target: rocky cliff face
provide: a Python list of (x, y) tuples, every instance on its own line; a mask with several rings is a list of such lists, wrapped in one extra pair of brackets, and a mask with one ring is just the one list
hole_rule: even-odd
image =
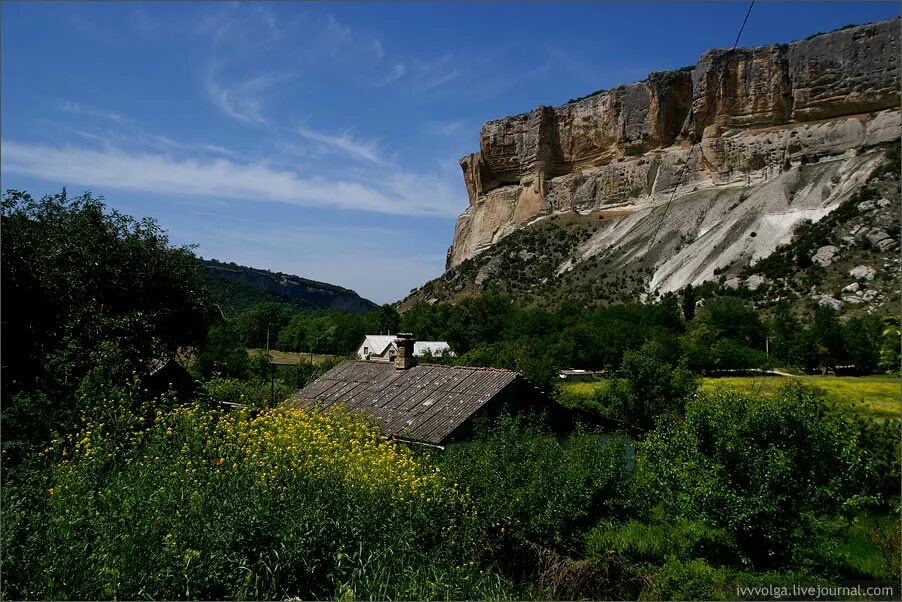
[[(459, 217), (446, 263), (450, 270), (533, 221), (554, 213), (622, 210), (620, 246), (633, 240), (637, 256), (643, 253), (641, 242), (650, 242), (649, 228), (663, 205), (673, 196), (668, 215), (698, 212), (700, 198), (704, 198), (704, 215), (736, 214), (718, 206), (718, 197), (732, 206), (744, 186), (755, 190), (780, 178), (800, 164), (843, 162), (822, 175), (832, 191), (848, 188), (835, 178), (851, 178), (850, 165), (865, 167), (869, 162), (848, 162), (849, 157), (900, 137), (899, 19), (844, 29), (789, 44), (706, 52), (693, 69), (652, 73), (645, 81), (616, 87), (558, 107), (540, 107), (528, 113), (487, 122), (481, 127), (479, 152), (460, 159), (470, 205)], [(670, 257), (654, 252), (652, 285), (661, 290), (671, 290), (700, 279), (714, 268), (675, 270)], [(806, 217), (816, 219), (838, 204), (837, 193), (821, 191), (804, 197)], [(603, 253), (614, 242), (599, 240), (597, 246), (580, 247), (579, 258), (584, 261)], [(792, 227), (782, 229), (770, 245), (782, 244)], [(703, 216), (711, 231), (730, 227)], [(660, 234), (665, 239), (670, 231), (665, 223)], [(786, 205), (792, 205), (795, 194), (787, 197)], [(682, 249), (690, 257), (693, 249)], [(707, 261), (718, 261), (706, 253)]]

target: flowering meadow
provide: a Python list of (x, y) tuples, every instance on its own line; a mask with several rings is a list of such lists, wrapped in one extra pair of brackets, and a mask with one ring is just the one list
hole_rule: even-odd
[(478, 568), (477, 514), (465, 494), (437, 468), (423, 463), (407, 448), (388, 441), (362, 418), (336, 413), (327, 415), (296, 410), (224, 411), (191, 405), (131, 412), (126, 395), (112, 390), (75, 435), (56, 441), (43, 452), (52, 470), (37, 473), (4, 496), (4, 597), (39, 599), (182, 599), (365, 598), (506, 597), (506, 581)]

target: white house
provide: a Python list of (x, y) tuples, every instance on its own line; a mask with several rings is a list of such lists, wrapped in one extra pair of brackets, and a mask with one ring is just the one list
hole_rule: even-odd
[[(360, 360), (393, 362), (397, 352), (396, 335), (366, 335), (362, 343), (358, 346), (357, 355)], [(420, 357), (428, 353), (434, 356), (443, 355), (454, 355), (446, 341), (416, 341), (414, 345), (414, 357)]]

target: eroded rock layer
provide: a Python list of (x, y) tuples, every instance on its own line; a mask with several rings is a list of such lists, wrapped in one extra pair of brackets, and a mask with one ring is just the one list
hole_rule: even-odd
[(616, 87), (559, 107), (540, 107), (530, 112), (484, 123), (480, 133), (480, 151), (460, 159), (470, 205), (458, 219), (446, 266), (452, 268), (539, 217), (558, 211), (593, 211), (621, 205), (638, 208), (666, 202), (698, 190), (761, 184), (800, 164), (834, 158), (896, 140), (900, 137), (899, 38), (900, 19), (848, 28), (789, 44), (705, 52), (693, 69), (651, 73), (645, 81)]

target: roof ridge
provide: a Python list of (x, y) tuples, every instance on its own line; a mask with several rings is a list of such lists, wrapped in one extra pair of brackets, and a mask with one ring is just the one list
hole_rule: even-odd
[[(422, 366), (423, 367), (439, 367), (460, 370), (467, 370), (493, 372), (514, 374), (519, 376), (523, 375), (519, 371), (506, 368), (502, 368), (487, 366), (475, 366), (453, 365), (430, 363), (417, 363), (414, 367)], [(349, 359), (345, 361), (371, 365), (393, 365), (392, 362), (355, 359)]]
[(431, 366), (444, 367), (454, 369), (460, 369), (497, 372), (502, 373), (509, 373), (522, 376), (522, 374), (518, 371), (505, 368), (499, 368), (487, 366), (488, 367), (475, 366), (451, 365), (428, 363), (418, 363), (417, 366)]

